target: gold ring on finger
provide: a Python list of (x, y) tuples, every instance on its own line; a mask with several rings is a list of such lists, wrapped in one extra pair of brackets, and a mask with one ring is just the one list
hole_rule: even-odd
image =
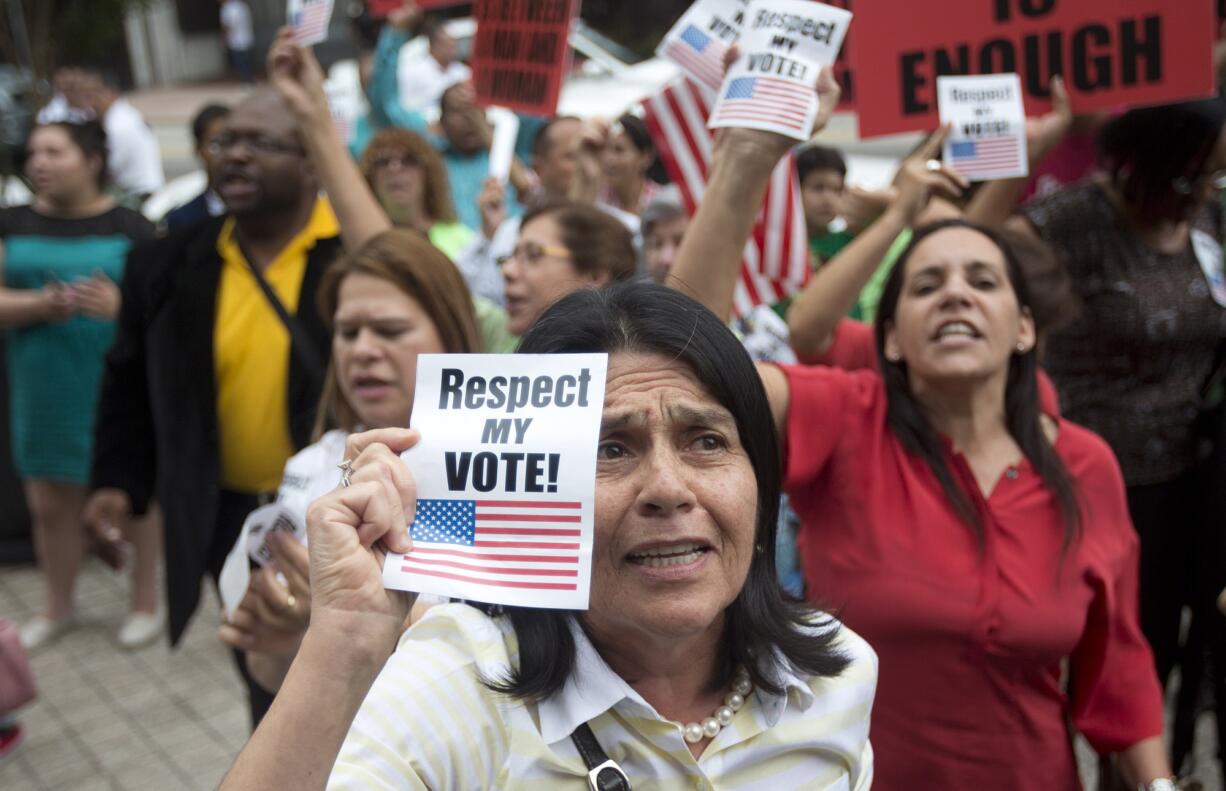
[(287, 596), (286, 605), (288, 610), (293, 611), (296, 609), (296, 597), (291, 593)]

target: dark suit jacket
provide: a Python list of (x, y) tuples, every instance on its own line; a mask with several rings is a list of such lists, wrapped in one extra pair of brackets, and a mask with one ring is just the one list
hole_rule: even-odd
[[(222, 263), (215, 246), (224, 218), (214, 218), (131, 249), (121, 287), (122, 301), (116, 340), (106, 359), (96, 427), (91, 488), (116, 487), (129, 493), (136, 513), (142, 513), (155, 495), (164, 513), (169, 628), (173, 643), (179, 639), (198, 603), (201, 581), (208, 568), (210, 554), (227, 549), (213, 546), (219, 494), (219, 443), (213, 346), (215, 312)], [(340, 251), (339, 237), (319, 241), (309, 253), (296, 319), (323, 360), (330, 355), (330, 336), (317, 311), (315, 296), (322, 273)], [(287, 398), (291, 435), (296, 449), (308, 445), (322, 382), (310, 375), (291, 350)]]
[(208, 203), (208, 190), (202, 193), (187, 203), (176, 208), (167, 213), (164, 219), (167, 228), (171, 233), (185, 227), (210, 218)]

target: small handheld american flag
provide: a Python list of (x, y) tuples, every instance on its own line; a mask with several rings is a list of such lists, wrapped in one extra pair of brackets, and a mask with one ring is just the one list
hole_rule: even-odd
[(1025, 153), (1022, 149), (1017, 135), (1000, 136), (951, 141), (948, 145), (948, 164), (952, 170), (975, 180), (1010, 177), (1026, 170)]
[(333, 0), (289, 0), (288, 11), (288, 21), (293, 28), (295, 41), (301, 46), (308, 46), (326, 40), (333, 7)]

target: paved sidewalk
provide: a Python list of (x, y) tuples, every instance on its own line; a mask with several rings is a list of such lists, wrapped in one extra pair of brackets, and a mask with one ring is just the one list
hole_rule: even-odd
[[(83, 625), (31, 657), (40, 694), (38, 701), (18, 714), (27, 736), (14, 753), (0, 762), (0, 789), (11, 791), (54, 789), (130, 791), (215, 788), (250, 733), (244, 696), (229, 652), (216, 638), (220, 610), (211, 587), (179, 648), (172, 653), (164, 640), (131, 654), (119, 648), (113, 637), (126, 609), (126, 580), (91, 560), (78, 581), (77, 600)], [(41, 600), (41, 581), (33, 567), (0, 567), (0, 615), (21, 622), (33, 615)]]

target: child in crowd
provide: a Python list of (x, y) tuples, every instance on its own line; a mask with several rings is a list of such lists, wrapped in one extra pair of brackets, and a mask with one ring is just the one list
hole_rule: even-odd
[(811, 252), (816, 266), (835, 256), (854, 236), (840, 220), (847, 168), (843, 155), (836, 149), (819, 145), (809, 145), (797, 152), (796, 163)]

